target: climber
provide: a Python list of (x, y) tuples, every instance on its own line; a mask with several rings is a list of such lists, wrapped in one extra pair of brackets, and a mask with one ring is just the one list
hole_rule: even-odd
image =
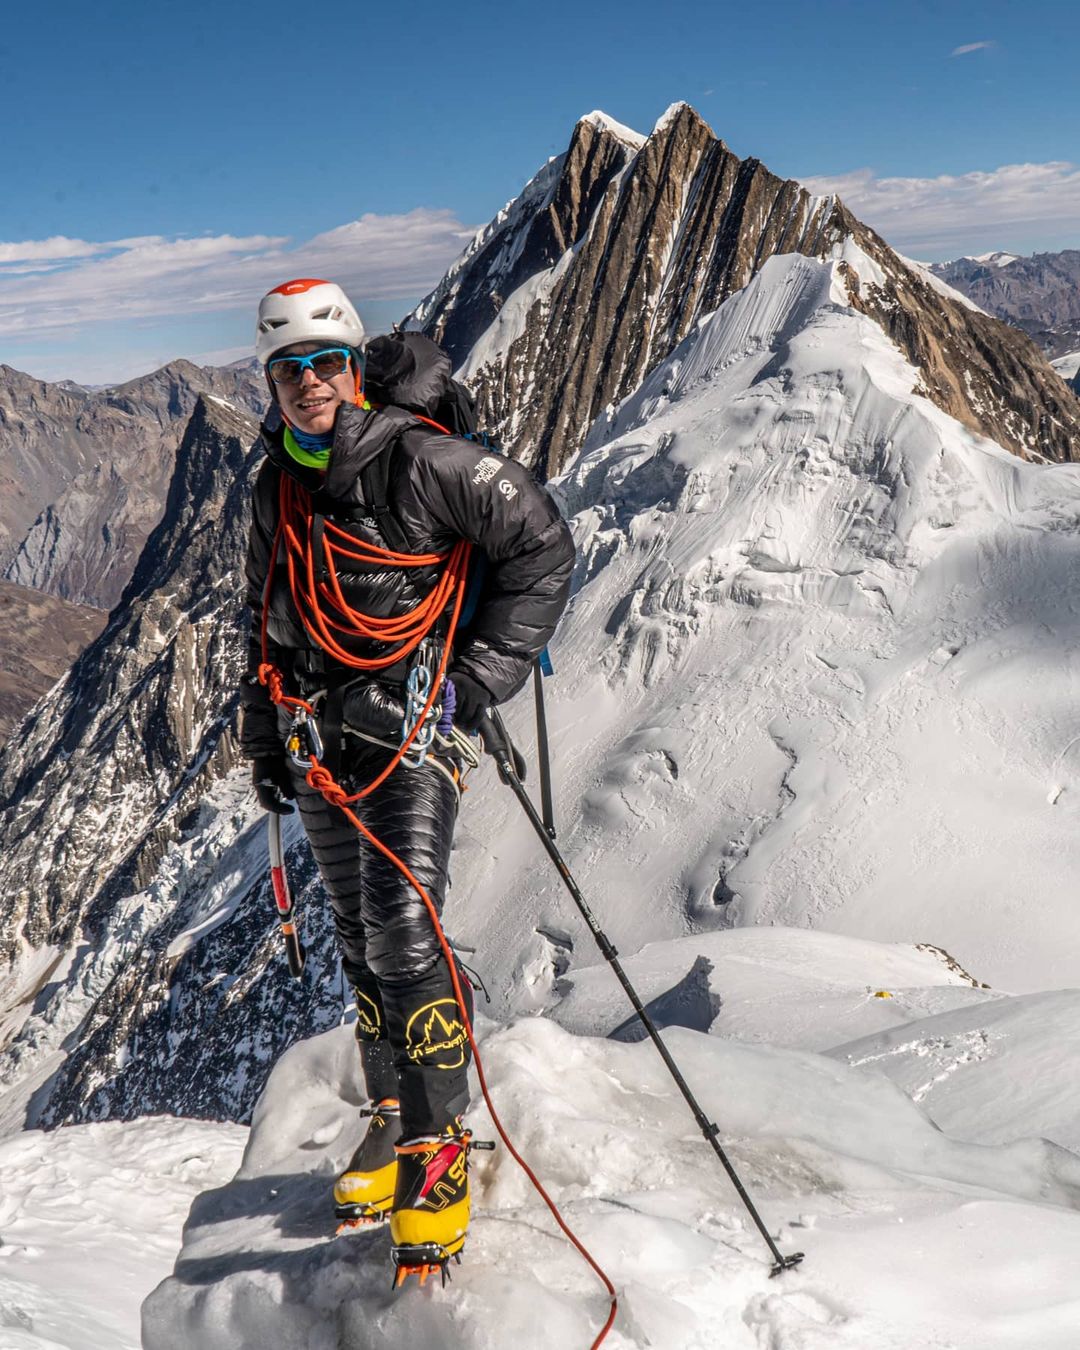
[[(343, 968), (356, 998), (356, 1031), (367, 1098), (368, 1131), (333, 1192), (339, 1217), (376, 1221), (389, 1215), (396, 1262), (408, 1264), (410, 1253), (458, 1253), (468, 1224), (467, 1135), (461, 1120), (468, 1102), (469, 1048), (446, 956), (415, 886), (311, 783), (288, 699), (311, 706), (319, 756), (345, 791), (356, 795), (385, 773), (411, 731), (410, 750), (375, 789), (352, 807), (369, 831), (408, 867), (442, 912), (462, 774), (471, 758), (469, 736), (487, 709), (510, 698), (523, 685), (566, 605), (574, 556), (572, 538), (550, 497), (522, 466), (441, 428), (440, 411), (464, 392), (451, 381), (450, 360), (433, 341), (413, 332), (366, 341), (361, 321), (342, 289), (332, 282), (300, 278), (270, 290), (259, 305), (256, 345), (274, 405), (261, 432), (266, 457), (255, 481), (246, 577), (252, 623), (249, 666), (241, 690), (241, 743), (263, 808), (290, 814), (294, 799), (332, 908)], [(456, 628), (464, 562), (483, 562), (483, 585), (467, 628)]]

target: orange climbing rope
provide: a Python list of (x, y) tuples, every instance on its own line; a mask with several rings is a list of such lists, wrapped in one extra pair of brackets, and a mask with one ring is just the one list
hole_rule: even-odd
[[(305, 781), (334, 807), (404, 876), (425, 905), (450, 974), (458, 1009), (471, 1048), (482, 1093), (498, 1135), (549, 1210), (556, 1224), (603, 1283), (611, 1301), (608, 1316), (590, 1350), (600, 1347), (613, 1324), (618, 1308), (616, 1291), (608, 1276), (562, 1217), (556, 1205), (511, 1140), (493, 1104), (462, 988), (456, 962), (432, 898), (408, 866), (368, 829), (349, 807), (371, 795), (398, 767), (430, 713), (441, 690), (465, 595), (470, 545), (462, 539), (446, 553), (411, 555), (364, 543), (324, 520), (321, 558), (316, 557), (310, 495), (286, 474), (282, 474), (279, 501), (279, 521), (271, 553), (261, 619), (261, 656), (258, 677), (274, 704), (315, 719), (315, 711), (310, 702), (285, 693), (282, 673), (268, 660), (268, 623), (273, 574), (280, 549), (284, 550), (292, 602), (312, 640), (336, 661), (350, 669), (373, 672), (387, 669), (415, 652), (450, 606), (451, 612), (441, 658), (427, 701), (385, 768), (364, 788), (350, 796), (313, 753)], [(335, 561), (338, 557), (385, 567), (417, 568), (444, 565), (429, 595), (406, 614), (384, 618), (364, 614), (349, 607), (341, 590)], [(339, 642), (334, 633), (396, 646), (382, 656), (363, 658), (352, 653)]]

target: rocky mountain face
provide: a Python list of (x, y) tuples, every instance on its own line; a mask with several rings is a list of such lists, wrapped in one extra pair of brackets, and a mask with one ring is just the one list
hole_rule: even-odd
[[(178, 451), (163, 515), (105, 629), (26, 721), (0, 761), (0, 836), (3, 840), (3, 927), (0, 954), (0, 1043), (6, 1043), (0, 1085), (22, 1077), (27, 1061), (45, 1058), (80, 1024), (78, 1042), (39, 1110), (44, 1122), (147, 1110), (145, 1075), (153, 1064), (174, 1100), (180, 1082), (165, 1065), (186, 1065), (185, 1110), (214, 1114), (241, 1112), (249, 1094), (235, 1077), (235, 1047), (187, 1033), (181, 986), (192, 991), (200, 1026), (212, 1006), (228, 1023), (230, 1007), (240, 1008), (249, 985), (258, 985), (257, 1002), (281, 999), (281, 991), (257, 979), (276, 950), (269, 896), (253, 894), (250, 929), (232, 923), (217, 939), (201, 942), (193, 966), (170, 946), (187, 927), (213, 928), (210, 877), (248, 821), (242, 809), (224, 811), (213, 849), (185, 847), (210, 791), (234, 764), (234, 692), (242, 661), (239, 571), (246, 537), (256, 423), (214, 398), (200, 396)], [(201, 1054), (233, 1056), (230, 1071), (208, 1076), (195, 1070)], [(260, 883), (246, 879), (237, 895), (222, 896), (229, 916)], [(290, 1025), (267, 1016), (261, 1039), (273, 1042)], [(37, 1018), (29, 1016), (43, 984), (51, 993)], [(148, 1056), (140, 1037), (149, 1022), (155, 1049)], [(321, 983), (315, 979), (305, 988), (317, 1001)]]
[(0, 365), (0, 573), (6, 580), (79, 604), (107, 610), (119, 599), (151, 530), (160, 518), (179, 442), (200, 395), (213, 395), (257, 414), (266, 403), (262, 381), (248, 368), (201, 368), (181, 359), (151, 374), (113, 388), (90, 391), (69, 383), (49, 384)]
[(1051, 357), (1057, 357), (1080, 348), (1080, 249), (1023, 257), (999, 254), (976, 258), (966, 257), (934, 265), (931, 271), (991, 314), (1023, 330)]
[(1080, 456), (1080, 408), (1023, 335), (972, 310), (925, 273), (905, 263), (835, 198), (814, 198), (796, 182), (777, 179), (758, 160), (737, 158), (688, 105), (671, 108), (648, 138), (631, 138), (602, 119), (582, 119), (564, 156), (552, 161), (476, 241), (444, 281), (406, 321), (444, 343), (478, 398), (482, 422), (545, 477), (559, 471), (579, 448), (598, 413), (622, 400), (689, 335), (700, 320), (748, 283), (769, 257), (786, 253), (845, 260), (852, 306), (874, 318), (920, 372), (925, 391), (945, 412), (1023, 457), (1068, 460)]
[(103, 630), (107, 617), (103, 611), (73, 604), (31, 589), (0, 581), (0, 743), (29, 709), (63, 675), (79, 654)]

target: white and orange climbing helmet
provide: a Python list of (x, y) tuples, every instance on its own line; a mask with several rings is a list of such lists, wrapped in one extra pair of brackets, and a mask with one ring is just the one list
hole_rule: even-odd
[(352, 349), (359, 349), (365, 337), (363, 325), (352, 303), (336, 283), (310, 278), (298, 278), (281, 284), (266, 294), (259, 304), (256, 333), (256, 356), (264, 368), (276, 352), (297, 342), (323, 341)]

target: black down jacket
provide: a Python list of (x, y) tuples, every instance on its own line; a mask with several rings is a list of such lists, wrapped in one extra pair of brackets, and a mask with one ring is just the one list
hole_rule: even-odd
[[(246, 570), (248, 603), (253, 616), (249, 673), (243, 687), (242, 749), (249, 758), (282, 751), (276, 715), (266, 692), (252, 677), (260, 659), (260, 623), (277, 522), (281, 474), (290, 474), (309, 490), (316, 521), (322, 516), (363, 542), (387, 547), (363, 497), (360, 476), (364, 467), (390, 448), (387, 503), (412, 553), (444, 552), (463, 537), (487, 555), (488, 569), (478, 608), (466, 632), (459, 636), (449, 664), (478, 680), (499, 704), (521, 688), (534, 661), (550, 638), (567, 601), (574, 558), (573, 538), (548, 494), (521, 465), (493, 454), (473, 442), (439, 433), (399, 406), (434, 406), (438, 392), (430, 364), (420, 361), (414, 374), (424, 397), (402, 388), (386, 413), (342, 404), (338, 412), (328, 469), (323, 473), (299, 466), (284, 449), (281, 428), (262, 428), (266, 460), (257, 476)], [(304, 694), (354, 675), (325, 655), (308, 635), (294, 607), (283, 558), (276, 559), (269, 591), (268, 643), (270, 659), (283, 671), (290, 691)], [(344, 561), (337, 566), (343, 593), (352, 609), (382, 617), (405, 613), (432, 588), (438, 569), (374, 568)], [(387, 649), (366, 639), (350, 639), (349, 650), (369, 658)], [(409, 334), (421, 355), (427, 347), (445, 361), (435, 344)], [(374, 719), (365, 729), (384, 735), (387, 728)]]

